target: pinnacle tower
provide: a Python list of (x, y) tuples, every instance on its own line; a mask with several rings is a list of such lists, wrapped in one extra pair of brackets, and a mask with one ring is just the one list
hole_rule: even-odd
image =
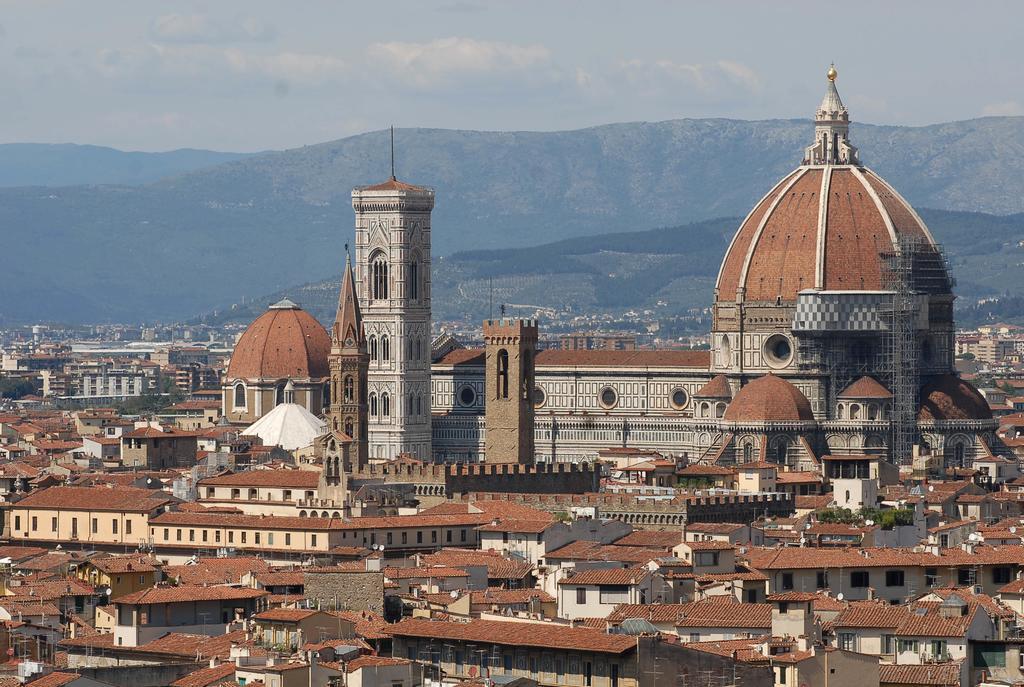
[(827, 84), (825, 94), (815, 116), (815, 142), (805, 149), (804, 165), (860, 165), (856, 148), (849, 141), (849, 114), (839, 95), (835, 83), (838, 73), (833, 63), (826, 72)]

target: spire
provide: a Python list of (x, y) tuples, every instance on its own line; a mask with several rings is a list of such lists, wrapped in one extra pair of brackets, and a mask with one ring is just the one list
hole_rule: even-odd
[(394, 127), (393, 124), (390, 128), (390, 141), (391, 163), (391, 174), (390, 178), (392, 181), (396, 180), (395, 169), (394, 146)]
[(825, 94), (815, 116), (815, 143), (805, 149), (804, 164), (819, 165), (831, 164), (846, 165), (860, 165), (856, 149), (848, 140), (849, 124), (849, 114), (839, 95), (835, 84), (838, 73), (833, 63), (826, 72), (827, 85)]
[[(342, 279), (336, 319), (332, 329), (332, 338), (335, 345), (346, 347), (361, 347), (363, 340), (363, 330), (361, 318), (361, 313), (356, 295), (356, 288), (350, 253), (346, 244), (346, 262), (345, 269)], [(346, 343), (351, 340), (351, 344)]]
[(820, 119), (824, 115), (830, 115), (834, 118), (841, 113), (848, 115), (846, 108), (843, 104), (836, 88), (835, 83), (838, 73), (833, 63), (825, 75), (828, 80), (826, 92), (818, 111), (816, 119)]

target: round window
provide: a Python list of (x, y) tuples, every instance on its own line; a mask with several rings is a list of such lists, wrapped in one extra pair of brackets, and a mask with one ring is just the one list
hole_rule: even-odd
[(786, 365), (792, 360), (792, 346), (788, 337), (781, 334), (776, 334), (769, 337), (765, 342), (763, 352), (768, 364), (774, 367), (781, 367)]
[(677, 388), (673, 389), (670, 396), (670, 404), (676, 409), (683, 409), (687, 404), (688, 400), (688, 396), (685, 390), (678, 386)]
[(611, 387), (606, 387), (601, 390), (599, 397), (600, 404), (605, 408), (613, 408), (617, 402), (617, 392)]
[(472, 387), (467, 385), (462, 387), (459, 392), (459, 403), (464, 406), (469, 406), (473, 405), (476, 399), (476, 393)]
[(546, 395), (544, 391), (541, 387), (537, 386), (538, 387), (534, 387), (533, 394), (533, 402), (535, 407), (542, 407), (546, 401)]

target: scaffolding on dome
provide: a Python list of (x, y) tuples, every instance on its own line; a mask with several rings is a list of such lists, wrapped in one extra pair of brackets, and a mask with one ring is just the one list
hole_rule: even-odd
[(888, 306), (883, 315), (888, 324), (888, 338), (880, 372), (893, 396), (891, 415), (890, 461), (898, 465), (910, 465), (913, 461), (913, 448), (918, 439), (917, 415), (920, 385), (920, 342), (917, 333), (922, 328), (927, 329), (928, 318), (926, 293), (951, 289), (947, 260), (941, 248), (924, 237), (902, 233), (891, 251), (882, 253), (883, 270), (882, 283), (883, 290), (889, 293)]

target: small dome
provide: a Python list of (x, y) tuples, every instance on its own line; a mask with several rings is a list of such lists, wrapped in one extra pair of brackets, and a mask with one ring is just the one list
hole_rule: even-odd
[(725, 398), (727, 399), (732, 397), (732, 392), (725, 375), (719, 374), (712, 379), (693, 395), (696, 397), (705, 398)]
[(290, 378), (301, 379), (329, 377), (328, 355), (331, 347), (330, 338), (324, 327), (313, 317), (291, 301), (285, 300), (272, 306), (252, 323), (241, 336), (231, 357), (227, 375), (227, 379), (271, 379)]
[(312, 445), (316, 438), (327, 431), (327, 424), (300, 405), (293, 403), (281, 403), (241, 433), (246, 436), (258, 436), (265, 446), (278, 446), (288, 451), (292, 451)]
[(875, 379), (869, 376), (864, 376), (851, 384), (837, 396), (839, 398), (862, 399), (887, 399), (892, 398), (891, 392)]
[(917, 418), (922, 421), (965, 420), (988, 420), (992, 418), (992, 412), (986, 400), (972, 385), (953, 374), (946, 374), (933, 378), (921, 391), (921, 403)]
[(791, 383), (773, 374), (769, 374), (753, 380), (741, 388), (727, 408), (724, 415), (725, 420), (738, 423), (757, 422), (804, 422), (815, 421), (809, 400)]

